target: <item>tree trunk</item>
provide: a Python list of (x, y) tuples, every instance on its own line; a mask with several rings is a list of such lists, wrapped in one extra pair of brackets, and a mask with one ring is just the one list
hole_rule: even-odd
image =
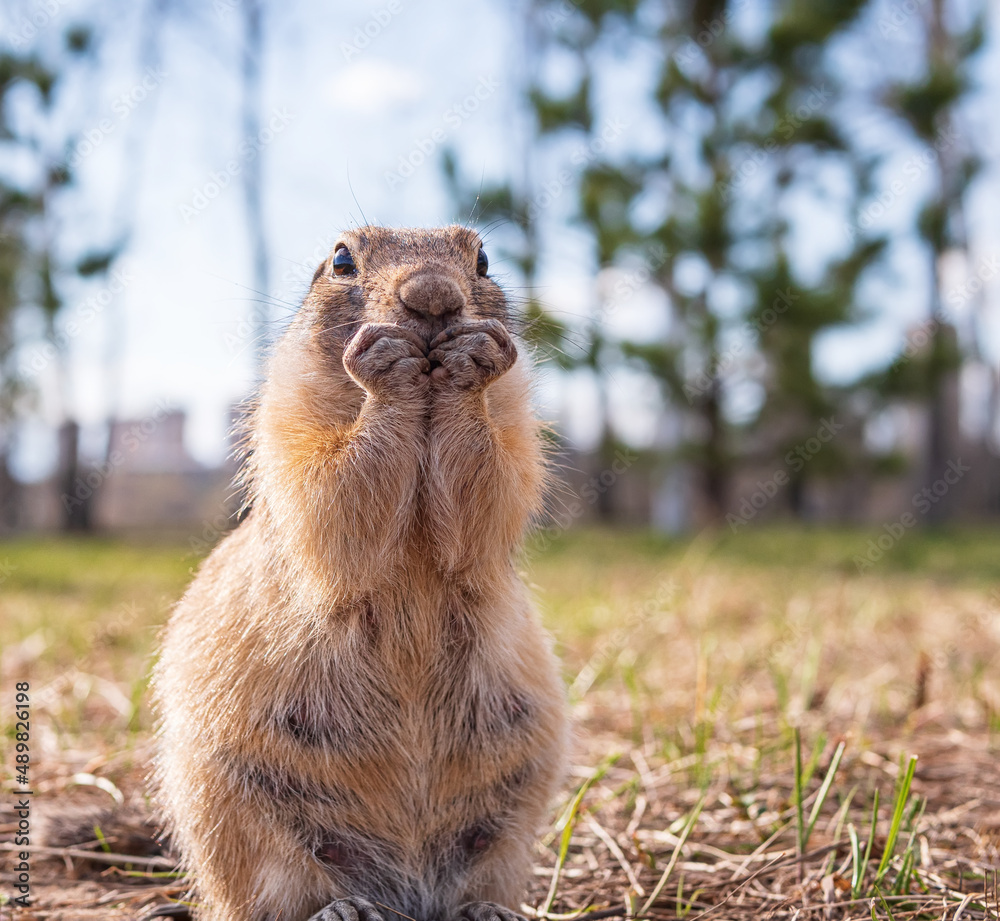
[(725, 439), (725, 425), (722, 417), (721, 398), (721, 384), (717, 376), (714, 375), (702, 408), (702, 414), (708, 427), (708, 437), (705, 445), (702, 475), (704, 486), (704, 496), (710, 518), (713, 522), (721, 519), (727, 506), (728, 494), (728, 474)]
[[(247, 216), (251, 255), (253, 303), (252, 320), (255, 359), (254, 378), (257, 383), (263, 380), (269, 335), (269, 269), (267, 244), (263, 219), (261, 156), (257, 155), (245, 162), (241, 173)], [(260, 0), (246, 0), (242, 5), (244, 16), (244, 40), (242, 62), (243, 97), (242, 106), (242, 128), (244, 137), (256, 139), (260, 133), (260, 116), (262, 33)]]
[(86, 532), (91, 530), (91, 510), (93, 490), (80, 475), (79, 460), (79, 424), (70, 419), (60, 427), (58, 435), (59, 447), (59, 463), (57, 476), (62, 511), (61, 524), (62, 530), (70, 532)]

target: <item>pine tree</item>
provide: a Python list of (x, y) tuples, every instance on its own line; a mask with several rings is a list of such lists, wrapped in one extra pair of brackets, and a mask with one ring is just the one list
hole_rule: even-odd
[[(926, 406), (928, 419), (923, 476), (927, 483), (939, 478), (958, 449), (958, 371), (968, 355), (982, 354), (982, 325), (974, 322), (969, 342), (961, 342), (944, 293), (940, 269), (945, 254), (958, 255), (969, 265), (966, 213), (968, 195), (984, 163), (972, 134), (962, 129), (962, 109), (976, 88), (973, 74), (986, 38), (987, 5), (948, 3), (944, 0), (930, 0), (910, 10), (893, 7), (877, 24), (881, 37), (888, 42), (905, 35), (920, 48), (919, 65), (910, 79), (894, 76), (891, 69), (877, 91), (882, 106), (922, 148), (917, 161), (932, 179), (930, 190), (922, 203), (914, 229), (923, 246), (927, 270), (929, 294), (926, 347), (899, 355), (882, 375), (873, 376), (872, 382), (883, 395), (915, 397)], [(931, 523), (953, 518), (957, 511), (955, 491), (950, 491), (927, 512)]]
[[(600, 100), (601, 70), (614, 56), (654, 62), (648, 99), (631, 101), (649, 113), (642, 129), (663, 134), (662, 147), (597, 158), (582, 173), (578, 215), (593, 237), (599, 265), (608, 266), (659, 253), (652, 276), (669, 298), (674, 322), (664, 340), (622, 344), (621, 351), (657, 379), (666, 403), (682, 411), (690, 434), (678, 452), (697, 468), (706, 515), (717, 519), (729, 504), (733, 474), (751, 446), (757, 462), (784, 465), (787, 454), (844, 407), (843, 394), (819, 381), (813, 363), (816, 339), (824, 330), (853, 321), (856, 285), (884, 246), (881, 240), (858, 241), (847, 253), (829, 253), (820, 270), (809, 277), (795, 263), (789, 201), (807, 194), (823, 197), (823, 172), (838, 163), (857, 173), (868, 167), (854, 157), (834, 115), (840, 88), (827, 61), (826, 48), (857, 19), (861, 3), (775, 3), (763, 31), (742, 20), (746, 3), (694, 0), (664, 6), (626, 3), (541, 4), (549, 24), (548, 53), (576, 61), (577, 87), (554, 98), (539, 87), (530, 94), (542, 137), (573, 130), (595, 148), (608, 119)], [(795, 464), (787, 502), (801, 511), (805, 479), (844, 470), (855, 453), (846, 437), (807, 465)], [(762, 404), (743, 420), (736, 419), (731, 405), (753, 388), (763, 392)], [(608, 350), (599, 324), (591, 327), (587, 361)], [(853, 448), (857, 447), (859, 424), (852, 427)]]

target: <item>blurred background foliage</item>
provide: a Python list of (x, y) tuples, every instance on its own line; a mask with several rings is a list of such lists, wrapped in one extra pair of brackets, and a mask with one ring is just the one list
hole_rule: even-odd
[[(969, 206), (997, 164), (996, 145), (975, 114), (994, 105), (980, 75), (998, 59), (987, 0), (843, 1), (765, 0), (529, 0), (509, 5), (517, 50), (504, 77), (523, 123), (502, 152), (507, 174), (488, 177), (470, 150), (448, 143), (434, 154), (458, 221), (472, 215), (510, 271), (509, 289), (530, 339), (571, 402), (584, 400), (593, 443), (578, 445), (557, 426), (557, 442), (575, 497), (553, 505), (553, 517), (568, 524), (580, 516), (649, 523), (673, 530), (727, 521), (736, 531), (760, 515), (827, 521), (882, 521), (913, 510), (919, 490), (933, 487), (957, 461), (971, 471), (934, 496), (920, 522), (991, 516), (1000, 512), (998, 299), (992, 281), (996, 235), (971, 236)], [(140, 111), (104, 233), (88, 234), (67, 204), (78, 178), (73, 165), (83, 128), (50, 112), (61, 87), (86, 80), (100, 65), (102, 17), (84, 15), (61, 27), (61, 48), (41, 55), (22, 30), (9, 36), (0, 57), (0, 491), (6, 529), (25, 529), (45, 518), (23, 511), (38, 500), (9, 471), (20, 420), (34, 412), (37, 382), (18, 360), (21, 339), (38, 334), (25, 315), (40, 316), (60, 393), (72, 387), (65, 367), (72, 344), (57, 322), (76, 279), (111, 279), (136, 225), (139, 152), (155, 114), (152, 105)], [(99, 496), (127, 471), (111, 472), (116, 416), (109, 400), (105, 457), (85, 456), (69, 398), (63, 398), (56, 469), (50, 478), (61, 527), (82, 530), (114, 522)], [(851, 376), (822, 367), (821, 346), (877, 319), (900, 288), (900, 273), (924, 279), (922, 316), (879, 366)], [(257, 377), (274, 315), (262, 151), (232, 181), (242, 189), (249, 255)], [(229, 62), (238, 82), (240, 135), (251, 138), (262, 131), (261, 48), (282, 14), (262, 0), (221, 4), (238, 22), (239, 49)], [(590, 297), (572, 312), (552, 307), (538, 283), (555, 238), (581, 234), (592, 254)], [(136, 19), (138, 63), (155, 68), (161, 59), (160, 33), (174, 22), (198, 23), (197, 13), (178, 0), (149, 0)], [(630, 437), (629, 408), (612, 391), (630, 374), (655, 417), (643, 438)], [(878, 219), (915, 185), (921, 198), (910, 218)]]
[[(663, 295), (671, 314), (666, 334), (637, 341), (609, 337), (606, 320), (616, 307), (615, 283), (603, 292), (595, 314), (557, 361), (601, 376), (601, 369), (632, 363), (655, 380), (682, 433), (664, 459), (686, 462), (695, 472), (703, 517), (717, 521), (731, 508), (738, 475), (747, 469), (787, 471), (786, 511), (808, 517), (810, 481), (864, 483), (914, 467), (930, 482), (959, 451), (957, 378), (972, 364), (981, 367), (990, 382), (978, 445), (984, 467), (992, 466), (989, 507), (996, 512), (997, 361), (987, 342), (987, 304), (980, 299), (959, 330), (946, 308), (939, 266), (946, 257), (972, 263), (965, 210), (990, 144), (963, 125), (963, 106), (978, 89), (972, 71), (986, 37), (986, 5), (915, 1), (909, 4), (780, 2), (753, 4), (744, 2), (535, 3), (527, 23), (529, 54), (522, 92), (534, 113), (534, 147), (571, 135), (580, 145), (580, 173), (569, 182), (577, 220), (620, 291), (635, 289), (637, 277)], [(825, 332), (864, 323), (880, 309), (875, 280), (892, 287), (894, 243), (910, 233), (920, 241), (920, 268), (930, 279), (926, 319), (880, 371), (833, 383), (815, 367), (816, 344)], [(496, 189), (463, 188), (453, 164), (447, 165), (458, 196), (483, 202), (484, 218), (505, 218), (521, 231), (510, 244), (529, 282), (536, 268), (537, 215), (554, 191), (526, 180)], [(889, 164), (898, 154), (899, 137), (874, 148), (865, 122), (889, 123), (912, 144), (933, 179), (911, 227), (872, 230), (882, 188), (913, 178)], [(600, 106), (598, 88), (611, 60), (641, 70), (643, 129), (653, 140), (633, 147), (611, 144), (623, 117)], [(871, 436), (900, 405), (916, 410), (903, 424), (920, 442), (909, 451)], [(914, 60), (877, 59), (882, 40), (903, 29), (912, 30)], [(530, 303), (529, 323), (546, 349), (558, 338), (542, 303)], [(797, 452), (833, 417), (842, 429), (822, 453)], [(605, 413), (600, 466), (609, 466), (616, 440), (614, 421)], [(954, 496), (933, 505), (931, 521), (960, 515), (962, 503)], [(821, 210), (836, 216), (838, 234), (825, 234), (808, 225)], [(555, 60), (576, 77), (558, 92), (549, 89)], [(846, 499), (831, 514), (860, 514), (864, 503)]]

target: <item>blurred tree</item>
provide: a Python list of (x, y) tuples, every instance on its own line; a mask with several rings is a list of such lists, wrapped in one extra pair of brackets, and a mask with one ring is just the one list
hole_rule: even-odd
[[(125, 325), (117, 296), (121, 283), (111, 278), (117, 261), (128, 246), (137, 214), (143, 160), (142, 151), (156, 107), (157, 88), (164, 75), (159, 63), (163, 21), (174, 0), (147, 0), (135, 9), (137, 83), (116, 100), (112, 109), (117, 121), (127, 120), (127, 127), (118, 129), (125, 138), (117, 194), (109, 207), (105, 198), (97, 206), (101, 219), (93, 222), (82, 244), (66, 219), (81, 202), (77, 197), (67, 204), (69, 195), (78, 191), (75, 170), (102, 141), (106, 130), (97, 110), (99, 95), (87, 91), (87, 80), (107, 78), (103, 48), (117, 44), (110, 41), (115, 23), (94, 10), (88, 19), (69, 26), (61, 36), (39, 33), (32, 47), (6, 54), (4, 92), (14, 94), (27, 84), (35, 85), (32, 117), (21, 121), (30, 126), (20, 131), (8, 119), (10, 112), (4, 107), (5, 163), (17, 163), (15, 148), (20, 151), (22, 165), (31, 163), (28, 179), (22, 169), (13, 188), (33, 205), (13, 235), (19, 255), (11, 277), (17, 275), (12, 291), (14, 306), (41, 313), (46, 344), (23, 362), (33, 383), (43, 372), (55, 374), (58, 405), (53, 407), (60, 421), (57, 478), (62, 498), (63, 528), (82, 531), (91, 528), (90, 510), (101, 487), (85, 484), (79, 453), (80, 439), (67, 360), (72, 327), (59, 322), (65, 303), (79, 303), (79, 279), (102, 284), (100, 316), (104, 327), (104, 400), (110, 432), (121, 391), (119, 376)], [(18, 378), (9, 362), (0, 379), (21, 392), (29, 390), (24, 374)], [(8, 400), (7, 447), (13, 406)], [(105, 463), (109, 464), (112, 447), (109, 438)]]
[[(254, 346), (254, 380), (259, 383), (263, 379), (269, 344), (270, 268), (263, 210), (261, 155), (246, 159), (240, 177), (246, 206), (252, 271)], [(241, 127), (244, 139), (259, 139), (261, 132), (261, 73), (263, 49), (262, 6), (261, 0), (244, 0), (240, 5), (243, 29), (241, 56)]]
[[(879, 260), (884, 240), (856, 240), (804, 265), (797, 242), (803, 231), (800, 203), (807, 197), (850, 214), (875, 164), (856, 155), (836, 115), (843, 89), (829, 47), (857, 21), (863, 1), (814, 3), (793, 0), (751, 7), (743, 0), (683, 0), (670, 4), (625, 0), (537, 1), (529, 5), (527, 21), (538, 25), (538, 62), (525, 90), (540, 141), (572, 136), (583, 142), (576, 217), (593, 238), (599, 267), (619, 266), (630, 278), (637, 260), (670, 301), (671, 325), (665, 337), (633, 342), (614, 342), (604, 322), (616, 305), (606, 303), (581, 331), (586, 341), (575, 350), (576, 362), (600, 377), (602, 367), (629, 359), (657, 380), (666, 405), (681, 415), (682, 440), (673, 455), (687, 459), (698, 472), (704, 517), (717, 520), (729, 505), (732, 477), (747, 459), (772, 469), (787, 486), (784, 501), (801, 514), (807, 480), (845, 472), (861, 455), (862, 422), (850, 412), (850, 391), (822, 383), (815, 370), (814, 354), (820, 334), (858, 319), (856, 290), (865, 271)], [(612, 104), (603, 94), (603, 73), (625, 62), (647, 75), (646, 96)], [(611, 440), (607, 409), (601, 409), (605, 453)], [(545, 193), (528, 189), (520, 198), (538, 204)], [(803, 449), (823, 434), (821, 451)], [(832, 191), (846, 175), (849, 190)]]
[[(89, 527), (88, 500), (73, 501), (78, 489), (78, 433), (76, 424), (68, 415), (65, 339), (57, 331), (57, 317), (62, 307), (61, 279), (68, 275), (87, 276), (106, 269), (114, 254), (92, 251), (75, 263), (60, 256), (57, 204), (73, 180), (65, 155), (74, 148), (72, 136), (53, 129), (52, 118), (60, 82), (79, 57), (90, 53), (90, 33), (86, 28), (72, 27), (64, 37), (65, 56), (62, 71), (28, 51), (6, 51), (0, 54), (0, 155), (0, 293), (0, 490), (6, 486), (6, 496), (0, 496), (10, 524), (13, 514), (13, 481), (9, 474), (12, 427), (18, 402), (29, 395), (34, 376), (51, 363), (57, 375), (57, 392), (62, 396), (58, 478), (63, 497), (63, 526), (69, 530)], [(19, 345), (14, 324), (20, 312), (34, 310), (41, 316), (46, 347), (35, 354), (41, 366), (15, 365)]]
[[(135, 74), (142, 74), (129, 97), (128, 121), (124, 129), (124, 150), (117, 191), (107, 239), (94, 242), (94, 248), (86, 253), (76, 266), (81, 277), (99, 279), (106, 285), (114, 267), (131, 242), (139, 212), (146, 146), (161, 96), (158, 85), (165, 77), (162, 65), (162, 45), (169, 14), (178, 5), (177, 0), (146, 0), (137, 9)], [(114, 296), (104, 312), (105, 342), (103, 400), (109, 433), (119, 415), (122, 392), (121, 380), (127, 325), (120, 296)], [(92, 46), (88, 30), (78, 28), (71, 31), (71, 36), (82, 34), (86, 38), (81, 51)], [(109, 436), (104, 463), (109, 463), (114, 447)], [(103, 32), (106, 26), (103, 22), (95, 31)]]
[[(537, 0), (520, 0), (516, 17), (523, 25), (514, 73), (522, 105), (526, 103), (526, 119), (512, 119), (507, 128), (520, 144), (519, 168), (509, 181), (483, 187), (467, 181), (452, 150), (446, 151), (443, 163), (446, 180), (459, 217), (474, 217), (496, 245), (502, 258), (494, 263), (512, 267), (523, 296), (514, 296), (524, 334), (540, 356), (565, 371), (587, 371), (596, 388), (596, 404), (591, 415), (599, 434), (594, 459), (598, 471), (607, 471), (617, 464), (616, 456), (623, 446), (614, 432), (608, 396), (610, 366), (622, 358), (615, 345), (607, 340), (600, 318), (600, 304), (595, 316), (585, 317), (578, 312), (565, 320), (538, 297), (537, 279), (546, 221), (553, 198), (559, 198), (565, 184), (560, 179), (538, 179), (536, 161), (539, 138), (577, 127), (589, 117), (588, 84), (581, 85), (571, 99), (552, 100), (542, 92), (541, 70), (552, 43), (552, 10)], [(606, 521), (615, 517), (615, 484), (602, 483), (591, 498), (597, 515)], [(570, 154), (565, 166), (576, 168), (579, 153)], [(518, 121), (522, 130), (518, 138)]]
[[(454, 148), (446, 147), (442, 160), (444, 176), (458, 219), (477, 221), (496, 250), (491, 258), (494, 272), (499, 268), (505, 276), (512, 269), (517, 289), (524, 292), (521, 297), (516, 297), (525, 333), (546, 355), (567, 363), (559, 348), (566, 329), (540, 303), (536, 295), (535, 284), (539, 259), (540, 237), (539, 209), (533, 199), (535, 192), (534, 159), (537, 126), (531, 121), (520, 133), (513, 121), (508, 127), (512, 149), (517, 150), (514, 174), (506, 181), (494, 184), (472, 183), (463, 175)], [(524, 99), (529, 98), (538, 80), (537, 68), (544, 36), (531, 12), (536, 0), (517, 0), (518, 18), (523, 24), (514, 54), (517, 60), (511, 77), (517, 81), (517, 94)]]
[[(33, 235), (43, 211), (44, 189), (20, 181), (13, 169), (0, 172), (0, 525), (12, 525), (14, 514), (14, 484), (9, 471), (11, 428), (16, 402), (27, 384), (15, 364), (15, 316), (31, 291), (41, 288), (43, 309), (53, 310), (58, 306), (52, 288), (50, 263), (44, 253), (39, 255)], [(19, 92), (26, 89), (35, 92), (42, 105), (48, 105), (55, 77), (34, 58), (5, 51), (0, 56), (0, 148), (4, 153), (7, 164), (13, 164), (18, 156), (33, 157), (33, 145), (17, 123), (10, 101)]]
[[(926, 406), (928, 422), (923, 474), (927, 483), (939, 478), (958, 454), (959, 369), (970, 356), (982, 359), (984, 326), (973, 313), (969, 340), (960, 342), (952, 304), (946, 303), (941, 271), (945, 256), (958, 256), (970, 278), (974, 273), (969, 254), (966, 215), (968, 197), (984, 162), (974, 144), (976, 133), (963, 126), (963, 110), (977, 88), (974, 74), (986, 35), (987, 4), (982, 2), (960, 3), (932, 0), (926, 3), (898, 9), (878, 21), (881, 39), (889, 39), (905, 33), (921, 52), (916, 56), (908, 55), (905, 64), (910, 76), (900, 78), (887, 68), (884, 83), (876, 89), (879, 103), (921, 147), (911, 171), (926, 172), (932, 179), (914, 228), (925, 249), (929, 293), (928, 320), (923, 329), (927, 341), (918, 348), (907, 342), (903, 353), (881, 374), (873, 375), (870, 382), (881, 395), (914, 397)], [(935, 523), (951, 518), (957, 511), (956, 494), (953, 489), (931, 506), (926, 518)], [(995, 369), (992, 378), (994, 407), (997, 399)], [(989, 428), (982, 433), (987, 443), (991, 434)]]

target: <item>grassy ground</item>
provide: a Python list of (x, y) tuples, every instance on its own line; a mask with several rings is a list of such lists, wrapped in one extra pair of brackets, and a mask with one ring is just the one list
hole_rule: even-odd
[[(560, 814), (542, 845), (526, 910), (552, 917), (589, 911), (655, 917), (998, 918), (996, 876), (1000, 855), (1000, 534), (987, 531), (931, 535), (907, 533), (871, 566), (858, 566), (876, 532), (759, 530), (679, 541), (644, 534), (585, 531), (534, 541), (523, 566), (560, 649), (578, 728), (574, 765)], [(198, 562), (183, 547), (107, 541), (0, 544), (0, 627), (4, 737), (0, 841), (10, 842), (13, 831), (13, 687), (17, 681), (31, 681), (33, 778), (39, 807), (74, 800), (103, 805), (120, 791), (139, 804), (149, 753), (149, 716), (144, 693), (156, 632)], [(117, 865), (101, 870), (63, 852), (32, 864), (36, 909), (24, 918), (125, 918), (185, 888), (173, 876), (137, 876)], [(10, 893), (12, 860), (4, 858), (0, 891)]]

